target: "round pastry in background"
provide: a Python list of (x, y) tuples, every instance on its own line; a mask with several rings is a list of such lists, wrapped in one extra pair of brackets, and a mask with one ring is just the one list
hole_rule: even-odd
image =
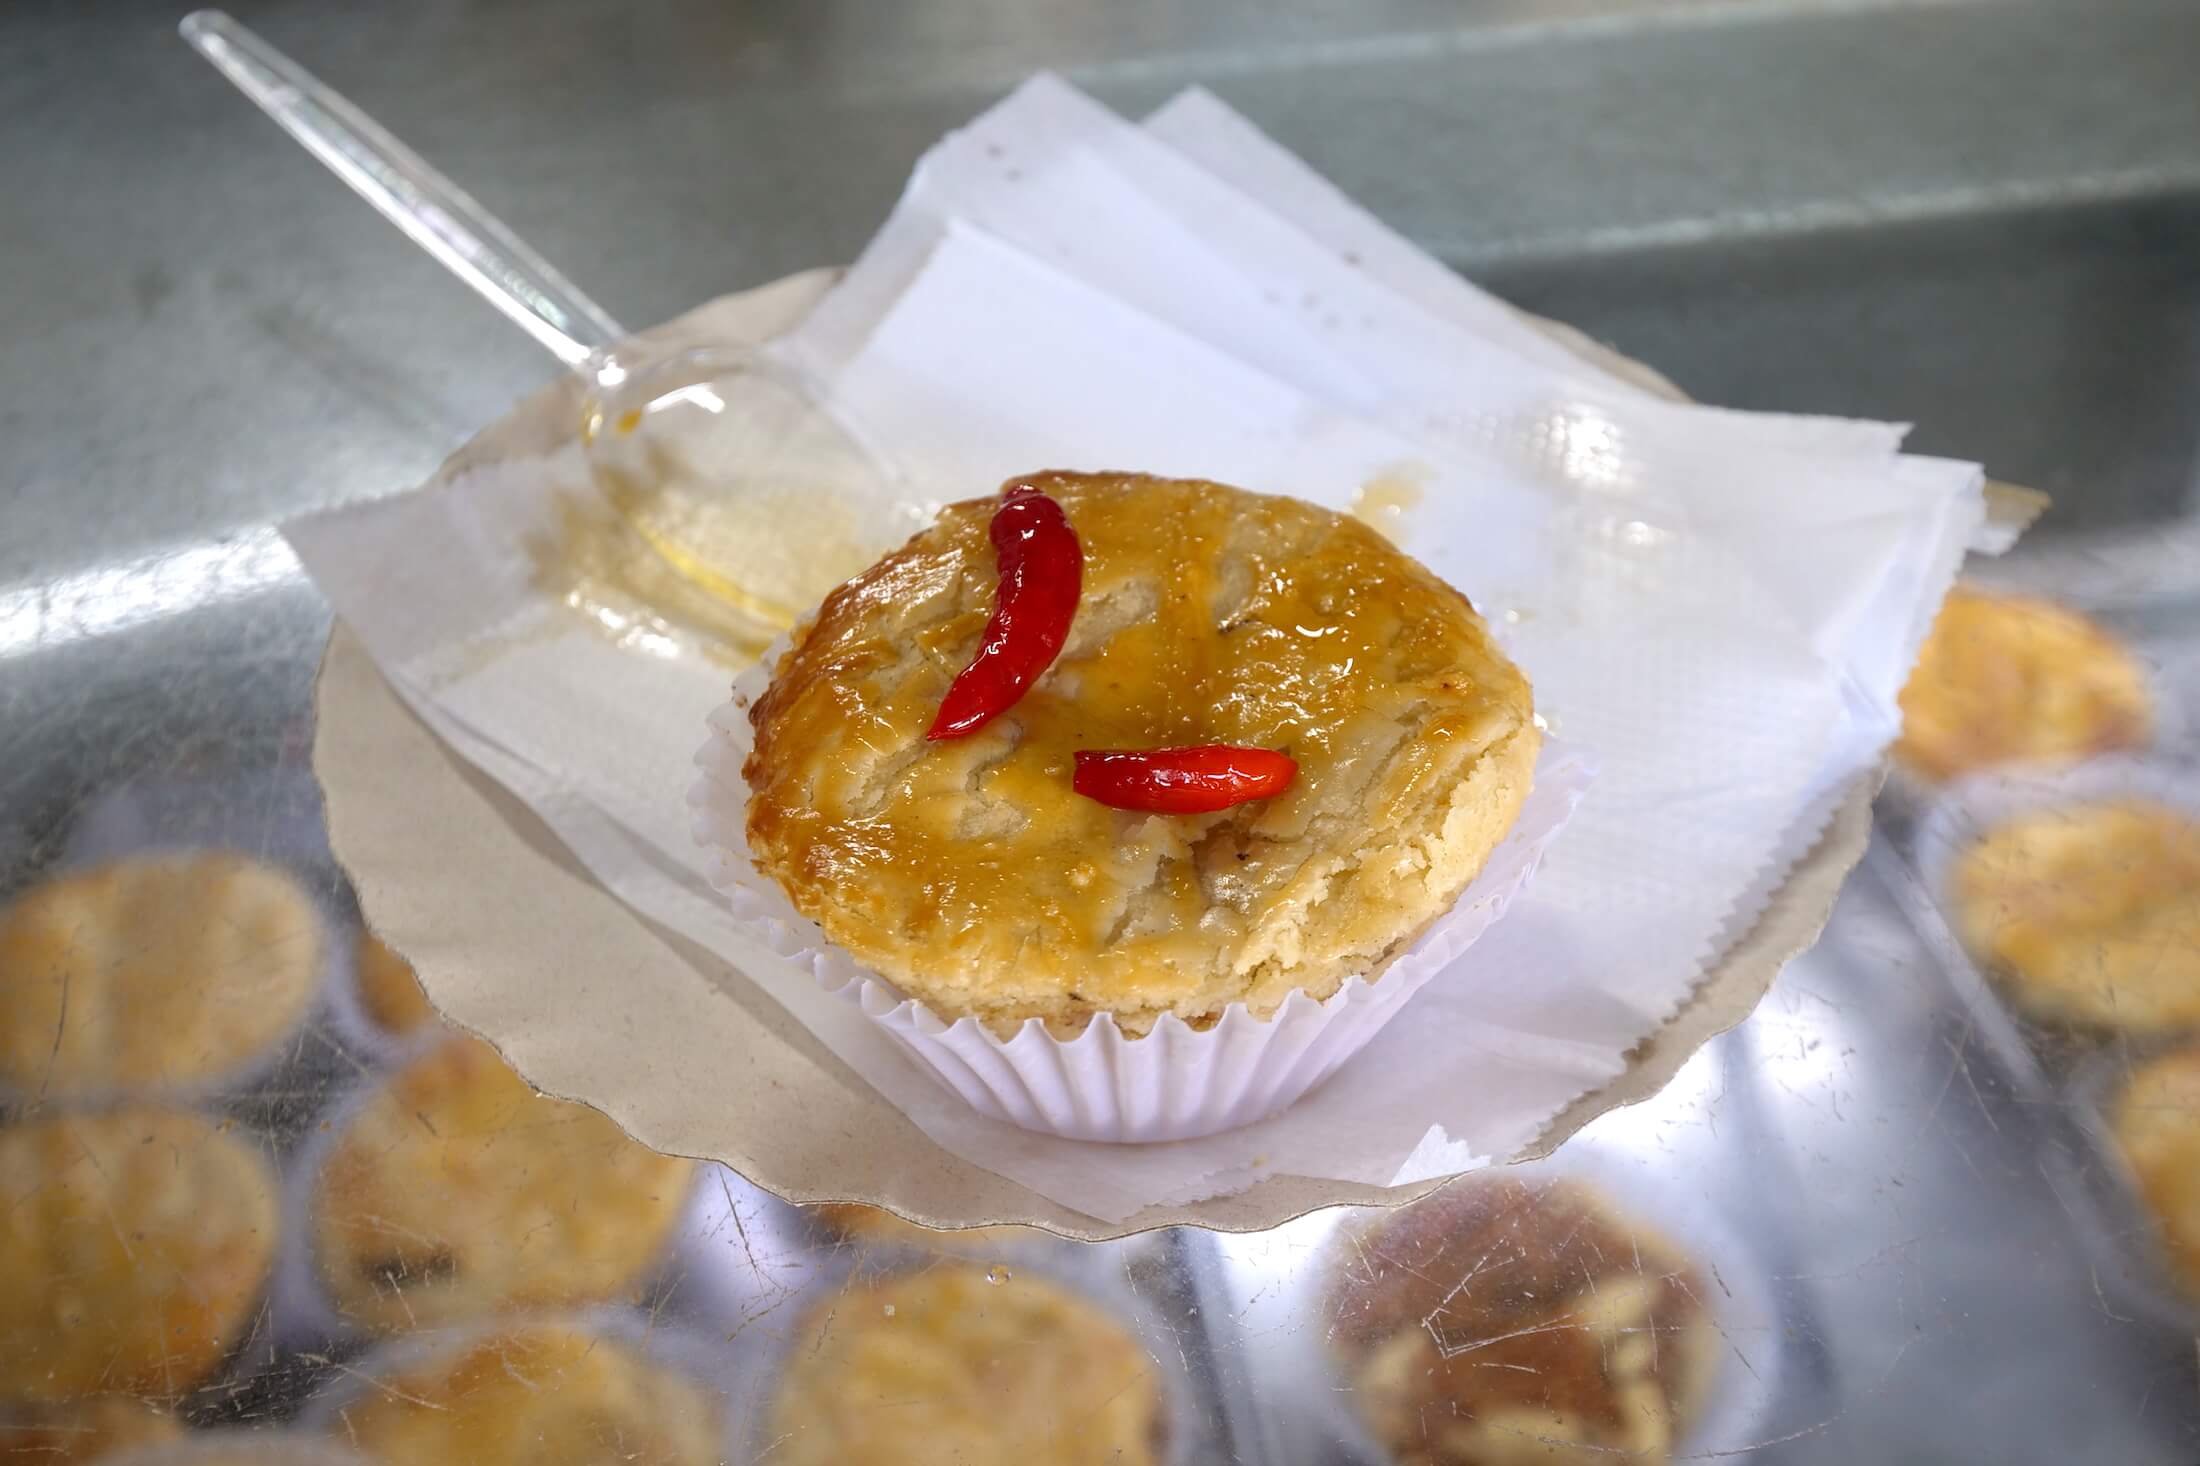
[(412, 965), (371, 932), (361, 931), (356, 948), (356, 979), (360, 1002), (370, 1020), (389, 1035), (408, 1037), (437, 1021), (439, 1016), (424, 992)]
[(117, 1452), (176, 1439), (183, 1434), (183, 1426), (173, 1415), (146, 1401), (129, 1396), (107, 1394), (36, 1406), (0, 1405), (0, 1466), (81, 1466), (85, 1463), (112, 1460)]
[(485, 1042), (455, 1035), (391, 1073), (345, 1121), (321, 1164), (312, 1187), (310, 1224), (321, 1277), (338, 1312), (370, 1329), (391, 1330), (456, 1321), (515, 1306), (568, 1304), (613, 1299), (634, 1289), (661, 1254), (692, 1187), (694, 1163), (648, 1150), (595, 1110), (536, 1094)]
[(2152, 1058), (2134, 1067), (2116, 1094), (2109, 1117), (2113, 1137), (2155, 1225), (2165, 1259), (2188, 1296), (2200, 1301), (2200, 1048), (2188, 1047)]
[(292, 877), (262, 862), (235, 854), (202, 852), (131, 859), (50, 879), (30, 889), (0, 915), (0, 1085), (45, 1098), (203, 1082), (225, 1076), (273, 1048), (299, 1025), (313, 1000), (323, 967), (325, 931), (316, 905)]
[(1330, 1298), (1331, 1339), (1350, 1376), (1350, 1394), (1368, 1428), (1396, 1460), (1414, 1466), (1476, 1466), (1520, 1460), (1661, 1462), (1667, 1460), (1699, 1414), (1714, 1374), (1719, 1346), (1700, 1272), (1674, 1245), (1574, 1181), (1475, 1174), (1346, 1236)]
[(2141, 799), (2064, 805), (2023, 814), (1994, 825), (1955, 859), (1946, 878), (1961, 939), (2023, 1011), (2041, 1022), (2147, 1034), (2200, 1023), (2200, 824), (2173, 810)]
[(1911, 772), (1935, 781), (2009, 763), (2070, 760), (2147, 746), (2153, 736), (2155, 710), (2146, 672), (2124, 644), (2092, 619), (2053, 602), (1959, 586), (1947, 597), (1900, 699), (1904, 724), (1894, 752)]
[(855, 1203), (821, 1203), (805, 1209), (816, 1222), (849, 1243), (864, 1246), (899, 1247), (920, 1250), (968, 1252), (1002, 1244), (1042, 1240), (1048, 1235), (1039, 1229), (1015, 1225), (998, 1225), (950, 1230), (933, 1229), (902, 1218), (885, 1208)]
[(420, 1359), (379, 1375), (366, 1365), (370, 1383), (357, 1400), (337, 1410), (327, 1426), (331, 1434), (379, 1461), (414, 1466), (445, 1462), (484, 1466), (716, 1466), (724, 1459), (722, 1403), (699, 1383), (643, 1356), (621, 1340), (572, 1327), (533, 1323), (470, 1340), (447, 1341)]
[(919, 1466), (1053, 1466), (1060, 1462), (1134, 1466), (1160, 1460), (1163, 1394), (1157, 1366), (1124, 1326), (1095, 1304), (1048, 1281), (1004, 1268), (945, 1262), (917, 1273), (857, 1281), (810, 1309), (789, 1352), (768, 1421), (773, 1460), (792, 1466), (854, 1466), (872, 1462)]
[[(1364, 524), (1306, 503), (1207, 483), (1123, 474), (1044, 473), (1020, 480), (1058, 501), (1083, 549), (1081, 593), (1060, 655), (1005, 712), (966, 737), (927, 740), (944, 694), (974, 652), (994, 608), (998, 578), (989, 529), (999, 498), (949, 505), (928, 529), (834, 592), (801, 628), (753, 709), (746, 838), (755, 862), (832, 941), (944, 1017), (974, 1016), (1005, 1038), (1030, 1017), (1066, 1038), (1106, 1012), (1129, 1034), (1144, 1034), (1165, 1013), (1205, 1027), (1235, 1002), (1268, 1017), (1295, 991), (1326, 998), (1354, 974), (1374, 974), (1453, 904), (1511, 828), (1529, 790), (1540, 741), (1528, 686), (1467, 599)], [(1296, 778), (1280, 793), (1212, 813), (1160, 815), (1112, 807), (1072, 789), (1075, 753), (1216, 744), (1280, 752), (1296, 761)]]
[(260, 1304), (276, 1247), (278, 1218), (276, 1180), (265, 1158), (228, 1124), (190, 1112), (137, 1108), (85, 1114), (61, 1114), (0, 1129), (0, 1398), (44, 1402), (112, 1391), (166, 1399), (182, 1395), (212, 1374), (237, 1344)]

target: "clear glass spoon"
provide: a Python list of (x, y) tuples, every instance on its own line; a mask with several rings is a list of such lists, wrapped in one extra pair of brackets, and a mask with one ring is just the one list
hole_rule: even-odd
[(742, 344), (653, 353), (635, 343), (609, 314), (460, 188), (357, 108), (226, 13), (200, 9), (180, 22), (183, 37), (298, 142), (404, 233), (583, 379), (582, 438), (595, 484), (621, 524), (645, 546), (607, 544), (579, 521), (548, 572), (567, 601), (643, 647), (676, 649), (685, 634), (752, 656), (834, 583), (859, 569), (909, 525), (879, 507), (901, 503), (891, 466), (818, 382), (789, 364)]

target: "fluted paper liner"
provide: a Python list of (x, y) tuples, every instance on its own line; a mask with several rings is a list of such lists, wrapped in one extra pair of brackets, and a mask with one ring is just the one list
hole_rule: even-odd
[(727, 898), (747, 934), (811, 974), (822, 987), (849, 1001), (974, 1110), (1029, 1130), (1085, 1141), (1152, 1142), (1191, 1139), (1243, 1126), (1279, 1113), (1339, 1070), (1431, 980), (1502, 983), (1513, 974), (1476, 969), (1467, 951), (1526, 885), (1588, 786), (1592, 768), (1586, 755), (1546, 742), (1531, 792), (1513, 828), (1457, 902), (1372, 979), (1354, 976), (1326, 1000), (1294, 992), (1272, 1016), (1260, 1017), (1234, 1002), (1215, 1025), (1199, 1030), (1168, 1013), (1145, 1036), (1128, 1036), (1104, 1013), (1073, 1038), (1059, 1039), (1033, 1018), (1006, 1040), (967, 1015), (951, 1022), (901, 992), (826, 938), (752, 862), (744, 834), (749, 790), (741, 770), (754, 742), (747, 710), (768, 686), (781, 647), (736, 679), (730, 701), (711, 715), (689, 801), (711, 881)]

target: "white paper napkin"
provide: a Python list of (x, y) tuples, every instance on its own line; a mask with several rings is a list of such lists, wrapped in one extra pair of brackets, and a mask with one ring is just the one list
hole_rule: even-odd
[(1384, 1186), (1451, 1171), (1521, 1147), (1565, 1104), (1620, 1072), (1625, 1052), (1670, 1014), (1822, 828), (1835, 793), (1874, 762), (1894, 729), (1893, 695), (1980, 515), (1976, 466), (1897, 457), (1892, 425), (1753, 416), (1670, 404), (1526, 337), (1495, 305), (1299, 176), (1272, 211), (1219, 176), (1230, 164), (1255, 188), (1293, 174), (1210, 98), (1163, 110), (1167, 145), (1043, 79), (928, 157), (896, 217), (829, 301), (786, 343), (892, 453), (915, 500), (971, 496), (1033, 467), (1114, 467), (1219, 478), (1345, 508), (1369, 482), (1409, 477), (1420, 491), (1398, 527), (1404, 545), (1475, 598), (1527, 670), (1557, 733), (1597, 754), (1599, 782), (1528, 894), (1470, 955), (1527, 982), (1434, 981), (1415, 1010), (1306, 1103), (1262, 1126), (1193, 1142), (1095, 1149), (982, 1120), (912, 1067), (878, 1032), (737, 933), (705, 881), (682, 806), (689, 754), (727, 679), (715, 664), (614, 646), (543, 591), (523, 544), (556, 531), (555, 495), (590, 492), (576, 449), (495, 463), (444, 487), (303, 521), (288, 532), (302, 560), (408, 701), (452, 745), (536, 809), (601, 880), (639, 910), (728, 956), (945, 1148), (1103, 1219), (1237, 1189), (1280, 1171)]
[[(1672, 419), (1689, 442), (1885, 457), (1896, 451), (1903, 428), (1882, 423), (1671, 406), (1571, 357), (1496, 301), (1461, 281), (1435, 312), (1393, 287), (1389, 273), (1419, 253), (1408, 246), (1367, 258), (1326, 247), (1316, 237), (1051, 75), (1041, 75), (926, 154), (898, 206), (848, 279), (785, 344), (791, 356), (826, 372), (850, 360), (920, 268), (949, 219), (976, 225), (1046, 262), (1319, 398), (1424, 433), (1482, 432), (1491, 421), (1534, 421), (1555, 400), (1633, 403), (1645, 425)], [(1482, 329), (1471, 323), (1507, 316), (1502, 328)]]

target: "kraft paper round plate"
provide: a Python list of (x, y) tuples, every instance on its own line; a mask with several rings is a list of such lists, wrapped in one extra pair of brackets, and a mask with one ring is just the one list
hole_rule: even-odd
[[(370, 925), (413, 962), (437, 1007), (487, 1038), (541, 1090), (599, 1107), (643, 1142), (669, 1152), (721, 1161), (790, 1202), (862, 1200), (934, 1227), (1023, 1222), (1089, 1241), (1180, 1223), (1232, 1230), (1267, 1229), (1320, 1206), (1405, 1203), (1442, 1182), (1383, 1188), (1278, 1176), (1231, 1195), (1105, 1222), (1068, 1209), (942, 1149), (845, 1066), (745, 976), (694, 943), (645, 921), (596, 883), (527, 807), (455, 755), (412, 714), (340, 623), (331, 634), (318, 686), (314, 765), (325, 792), (332, 845), (356, 885)], [(1868, 838), (1877, 771), (1845, 789), (1826, 832), (1684, 1006), (1637, 1047), (1621, 1076), (1565, 1108), (1520, 1158), (1543, 1154), (1603, 1111), (1653, 1096), (1703, 1042), (1747, 1016), (1785, 961), (1814, 942)], [(835, 278), (818, 270), (712, 305), (650, 334), (660, 341), (692, 340), (701, 332), (768, 337), (797, 319)], [(527, 450), (578, 422), (578, 386), (566, 379), (532, 398), (456, 454), (443, 473)], [(1553, 328), (1570, 346), (1638, 383), (1677, 397), (1669, 383), (1564, 328)]]

